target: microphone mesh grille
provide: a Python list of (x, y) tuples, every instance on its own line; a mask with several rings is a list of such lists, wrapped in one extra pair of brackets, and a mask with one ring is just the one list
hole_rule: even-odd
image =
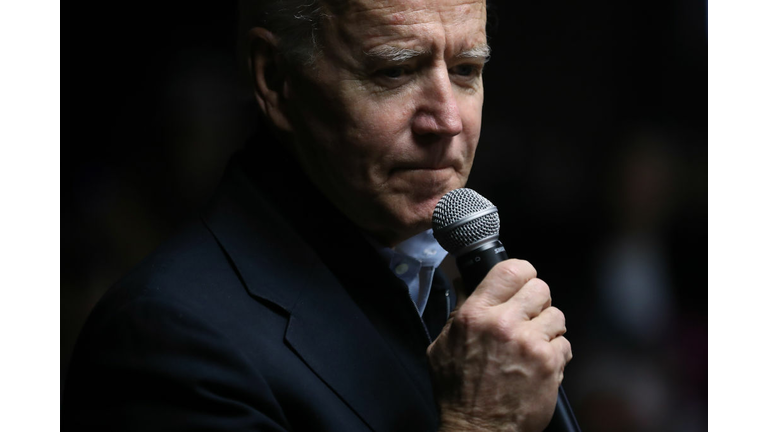
[(441, 232), (440, 230), (457, 221), (474, 213), (494, 206), (491, 202), (473, 190), (466, 188), (461, 188), (449, 192), (440, 199), (433, 213), (432, 222), (435, 237), (439, 244), (450, 253), (454, 253), (470, 245), (489, 237), (498, 235), (500, 227), (498, 212), (494, 212), (468, 221), (446, 232)]

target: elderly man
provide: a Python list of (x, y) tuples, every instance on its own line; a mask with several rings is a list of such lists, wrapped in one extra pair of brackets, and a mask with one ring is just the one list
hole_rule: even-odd
[(110, 291), (91, 315), (78, 343), (63, 398), (63, 428), (110, 430), (166, 430), (460, 431), (483, 430), (542, 431), (551, 418), (564, 368), (571, 356), (563, 314), (552, 306), (549, 291), (528, 262), (510, 259), (495, 266), (473, 294), (456, 308), (456, 292), (438, 266), (445, 254), (429, 232), (432, 211), (442, 194), (466, 184), (479, 138), (483, 97), (482, 68), (490, 53), (485, 34), (486, 11), (484, 1), (434, 0), (330, 0), (311, 3), (264, 1), (244, 12), (257, 20), (246, 36), (252, 82), (266, 129), (233, 162), (206, 215), (155, 252)]

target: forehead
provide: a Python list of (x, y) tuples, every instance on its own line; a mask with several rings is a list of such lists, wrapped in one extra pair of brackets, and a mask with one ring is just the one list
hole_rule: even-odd
[(480, 0), (351, 0), (336, 3), (336, 7), (331, 7), (330, 23), (332, 28), (346, 43), (359, 46), (365, 50), (384, 44), (394, 44), (427, 49), (465, 49), (485, 43), (485, 25), (486, 15), (485, 2)]

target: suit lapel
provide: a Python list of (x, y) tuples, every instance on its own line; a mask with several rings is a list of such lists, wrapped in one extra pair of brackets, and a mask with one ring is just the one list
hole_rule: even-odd
[(315, 280), (325, 287), (322, 291), (307, 291), (298, 303), (291, 316), (286, 335), (286, 341), (315, 373), (327, 384), (375, 431), (435, 430), (435, 416), (426, 415), (435, 411), (431, 402), (425, 399), (423, 389), (418, 389), (402, 357), (398, 357), (399, 347), (391, 345), (372, 324), (370, 320), (337, 283), (330, 280), (332, 276), (327, 273), (315, 274)]
[[(428, 341), (421, 322), (411, 304), (405, 287), (382, 265), (377, 267), (377, 256), (371, 247), (352, 235), (346, 226), (327, 227), (324, 221), (315, 221), (323, 227), (308, 225), (299, 230), (282, 216), (287, 209), (278, 209), (252, 186), (252, 180), (235, 165), (230, 169), (211, 211), (205, 216), (205, 221), (229, 257), (251, 295), (277, 306), (290, 315), (285, 337), (286, 342), (307, 365), (374, 431), (434, 430), (437, 426), (437, 411), (434, 405), (425, 352)], [(338, 243), (327, 237), (329, 232), (338, 236)], [(302, 209), (290, 208), (286, 211), (294, 215)]]

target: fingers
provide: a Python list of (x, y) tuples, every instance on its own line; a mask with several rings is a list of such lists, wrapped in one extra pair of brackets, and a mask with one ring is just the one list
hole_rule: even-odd
[(536, 277), (536, 269), (526, 260), (508, 259), (499, 263), (494, 266), (472, 295), (467, 299), (467, 303), (473, 302), (485, 307), (495, 306), (506, 302), (511, 298), (527, 283), (532, 279)]
[(519, 314), (523, 319), (528, 320), (535, 318), (545, 310), (550, 307), (552, 301), (548, 285), (542, 279), (534, 278), (524, 284), (514, 296), (501, 306), (509, 311), (504, 313)]
[(548, 307), (536, 317), (532, 319), (530, 324), (548, 341), (553, 340), (559, 336), (561, 336), (566, 332), (565, 317), (561, 311), (555, 307)]
[(564, 361), (564, 365), (566, 365), (571, 361), (573, 357), (571, 345), (569, 341), (563, 336), (559, 336), (549, 342), (554, 346), (557, 351), (562, 354)]
[[(453, 311), (443, 331), (426, 350), (433, 378), (436, 398), (440, 406), (444, 425), (450, 423), (450, 414), (469, 415), (473, 423), (486, 425), (489, 419), (499, 419), (497, 427), (487, 424), (491, 428), (501, 430), (517, 423), (521, 430), (543, 430), (551, 418), (557, 400), (557, 387), (563, 380), (564, 368), (572, 358), (571, 344), (563, 335), (566, 331), (565, 318), (560, 310), (551, 306), (552, 301), (548, 285), (536, 277), (536, 270), (527, 261), (507, 260), (496, 265), (461, 307)], [(467, 422), (455, 430), (469, 430)]]
[[(566, 332), (565, 315), (557, 308), (551, 306), (552, 302), (549, 286), (542, 280), (536, 277), (537, 273), (535, 269), (527, 260), (508, 259), (495, 265), (475, 291), (458, 311), (453, 312), (460, 314), (461, 328), (466, 327), (471, 324), (500, 329), (502, 333), (510, 332), (516, 327), (521, 325), (527, 328), (525, 332), (532, 341), (537, 340), (552, 343), (566, 364), (572, 358), (570, 343), (562, 336)], [(494, 312), (490, 314), (488, 308), (493, 308)], [(508, 323), (502, 326), (498, 323)]]
[(532, 319), (526, 324), (531, 330), (529, 334), (536, 335), (551, 345), (555, 352), (561, 354), (563, 367), (571, 360), (572, 356), (570, 342), (563, 336), (567, 331), (566, 326), (565, 315), (558, 308), (549, 306), (545, 309), (537, 316)]

